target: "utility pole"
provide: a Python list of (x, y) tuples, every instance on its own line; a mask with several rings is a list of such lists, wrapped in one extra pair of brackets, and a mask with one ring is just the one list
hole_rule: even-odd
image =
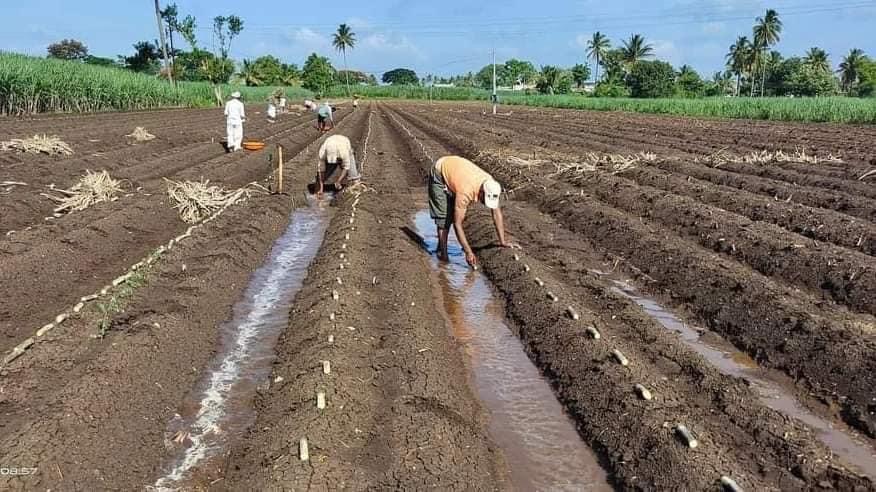
[(492, 86), (492, 114), (495, 115), (497, 114), (497, 96), (496, 73), (496, 56), (495, 49), (493, 49), (492, 58), (493, 56), (493, 63)]
[(154, 0), (155, 11), (158, 29), (160, 36), (160, 41), (163, 54), (165, 69), (167, 72), (168, 80), (173, 84), (172, 68), (169, 62), (165, 33), (162, 23), (159, 0)]

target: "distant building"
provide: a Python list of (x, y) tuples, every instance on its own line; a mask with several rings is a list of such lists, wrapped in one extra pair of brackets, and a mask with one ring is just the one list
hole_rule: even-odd
[(435, 83), (434, 82), (433, 87), (438, 88), (451, 88), (455, 87), (455, 83)]

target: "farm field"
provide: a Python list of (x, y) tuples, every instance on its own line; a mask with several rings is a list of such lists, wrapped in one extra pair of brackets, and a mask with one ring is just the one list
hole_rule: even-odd
[[(167, 196), (165, 180), (208, 180), (232, 190), (254, 182), (271, 187), (275, 172), (268, 151), (226, 154), (219, 142), (225, 127), (220, 109), (204, 109), (0, 119), (0, 140), (42, 134), (59, 135), (76, 153), (62, 158), (0, 152), (0, 180), (25, 184), (0, 186), (0, 462), (34, 472), (0, 476), (0, 489), (307, 490), (341, 489), (544, 490), (731, 490), (730, 479), (742, 490), (876, 490), (876, 175), (876, 127), (727, 120), (505, 106), (496, 117), (483, 115), (484, 104), (380, 101), (339, 109), (336, 132), (350, 137), (366, 181), (328, 203), (305, 199), (304, 190), (313, 179), (321, 137), (310, 114), (288, 113), (272, 124), (251, 113), (246, 136), (284, 146), (286, 194), (255, 193), (195, 228), (183, 222)], [(506, 227), (521, 249), (499, 249), (488, 211), (477, 208), (466, 221), (468, 234), (483, 270), (470, 273), (458, 255), (442, 267), (426, 251), (435, 246), (423, 186), (433, 159), (446, 154), (465, 155), (503, 183)], [(87, 170), (106, 170), (126, 188), (120, 199), (56, 218), (44, 191), (70, 187)], [(139, 282), (117, 296), (112, 281), (146, 258), (153, 260), (137, 269)], [(158, 138), (139, 144), (124, 137), (141, 126)], [(109, 318), (103, 310), (108, 297), (122, 299)], [(106, 287), (106, 294), (72, 308)]]

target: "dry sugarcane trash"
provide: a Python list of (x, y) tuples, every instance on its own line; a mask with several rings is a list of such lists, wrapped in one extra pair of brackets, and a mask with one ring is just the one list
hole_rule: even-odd
[(53, 210), (57, 214), (84, 210), (98, 203), (113, 201), (117, 194), (123, 191), (120, 182), (110, 177), (108, 171), (94, 172), (87, 170), (85, 175), (73, 186), (68, 190), (56, 189), (52, 190), (62, 195), (41, 194), (61, 204)]
[(7, 141), (0, 142), (0, 150), (5, 151), (10, 150), (27, 153), (42, 153), (50, 155), (71, 155), (74, 153), (71, 147), (56, 136), (49, 136), (45, 135), (34, 135), (33, 137), (24, 139), (14, 139)]
[(218, 186), (209, 184), (209, 180), (194, 182), (190, 181), (182, 182), (176, 182), (165, 178), (168, 194), (175, 204), (174, 208), (179, 210), (180, 218), (187, 223), (194, 223), (214, 217), (216, 213), (242, 200), (250, 197), (252, 193), (256, 191), (268, 193), (267, 189), (255, 182), (249, 184), (245, 187), (232, 191), (228, 191)]

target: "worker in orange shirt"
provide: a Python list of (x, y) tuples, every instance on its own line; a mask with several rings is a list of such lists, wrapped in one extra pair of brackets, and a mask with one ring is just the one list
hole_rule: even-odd
[(448, 237), (451, 224), (464, 251), (467, 263), (477, 270), (478, 261), (467, 239), (464, 228), (464, 221), (469, 206), (478, 201), (491, 210), (500, 246), (509, 248), (513, 245), (506, 239), (503, 214), (499, 205), (499, 198), (501, 194), (501, 185), (486, 172), (467, 159), (456, 156), (447, 156), (439, 159), (432, 165), (428, 187), (430, 214), (437, 227), (439, 241), (438, 248), (438, 257), (443, 261), (448, 261)]

